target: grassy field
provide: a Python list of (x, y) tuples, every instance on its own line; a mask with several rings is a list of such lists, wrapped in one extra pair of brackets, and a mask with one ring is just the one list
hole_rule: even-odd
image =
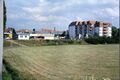
[[(32, 80), (36, 79), (37, 80), (97, 80), (98, 77), (99, 79), (100, 80), (119, 80), (119, 58), (118, 45), (61, 45), (59, 46), (49, 46), (31, 47), (23, 47), (5, 48), (4, 51), (4, 60), (8, 62), (13, 68), (17, 70), (24, 75), (31, 76), (35, 78), (30, 80)], [(87, 78), (91, 78), (92, 79), (87, 79)], [(95, 78), (97, 79), (94, 79)]]

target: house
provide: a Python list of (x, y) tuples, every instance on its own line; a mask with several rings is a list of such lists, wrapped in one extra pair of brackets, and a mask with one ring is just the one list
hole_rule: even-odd
[(112, 29), (112, 24), (107, 22), (93, 21), (89, 20), (91, 21), (75, 21), (71, 22), (68, 28), (70, 29), (68, 30), (70, 39), (81, 39), (86, 38), (90, 36), (96, 36), (94, 35), (100, 36), (102, 36), (111, 37), (112, 35), (111, 27)]
[(18, 35), (17, 36), (16, 32), (14, 28), (7, 28), (4, 33), (4, 39), (17, 39)]
[(12, 39), (13, 38), (13, 34), (12, 33), (4, 32), (4, 39)]
[(18, 40), (29, 40), (30, 38), (30, 34), (26, 33), (21, 33), (19, 34), (18, 35)]

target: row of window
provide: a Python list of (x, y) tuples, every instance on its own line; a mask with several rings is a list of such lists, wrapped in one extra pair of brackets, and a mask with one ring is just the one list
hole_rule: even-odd
[(24, 35), (20, 35), (20, 38), (24, 38), (23, 37), (27, 38), (27, 35), (23, 36)]

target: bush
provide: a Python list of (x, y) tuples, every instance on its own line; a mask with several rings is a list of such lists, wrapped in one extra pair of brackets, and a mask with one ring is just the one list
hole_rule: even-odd
[(73, 44), (74, 42), (74, 40), (68, 40), (67, 43), (69, 44)]
[(2, 80), (12, 80), (11, 75), (4, 71), (3, 73), (2, 71)]
[(65, 40), (16, 40), (16, 42), (17, 42), (24, 45), (29, 46), (46, 46), (59, 45), (68, 45), (71, 44), (69, 45), (74, 44), (81, 44), (81, 40), (76, 41), (78, 40), (67, 40), (63, 39)]
[(12, 66), (4, 59), (3, 58), (3, 63), (5, 68), (7, 72), (7, 74), (3, 72), (3, 77), (4, 75), (3, 80), (37, 80), (31, 75), (25, 75), (25, 74), (20, 72)]
[(106, 36), (100, 37), (96, 36), (92, 36), (92, 37), (87, 38), (84, 40), (88, 43), (93, 44), (106, 44), (106, 43), (110, 44), (115, 43), (114, 39), (109, 37), (104, 37)]
[(8, 47), (11, 46), (11, 43), (5, 40), (4, 39), (3, 45), (4, 47)]
[(9, 42), (11, 41), (4, 40), (3, 45), (3, 47), (19, 47), (19, 45), (14, 43)]

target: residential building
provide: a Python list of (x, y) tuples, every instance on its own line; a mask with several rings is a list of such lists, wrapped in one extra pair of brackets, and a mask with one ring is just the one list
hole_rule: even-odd
[(90, 36), (95, 36), (95, 35), (99, 36), (103, 36), (110, 37), (112, 36), (112, 30), (111, 32), (112, 24), (107, 22), (93, 21), (89, 20), (91, 21), (75, 21), (71, 23), (70, 22), (68, 33), (69, 31), (69, 35), (70, 39), (79, 39), (86, 38)]

